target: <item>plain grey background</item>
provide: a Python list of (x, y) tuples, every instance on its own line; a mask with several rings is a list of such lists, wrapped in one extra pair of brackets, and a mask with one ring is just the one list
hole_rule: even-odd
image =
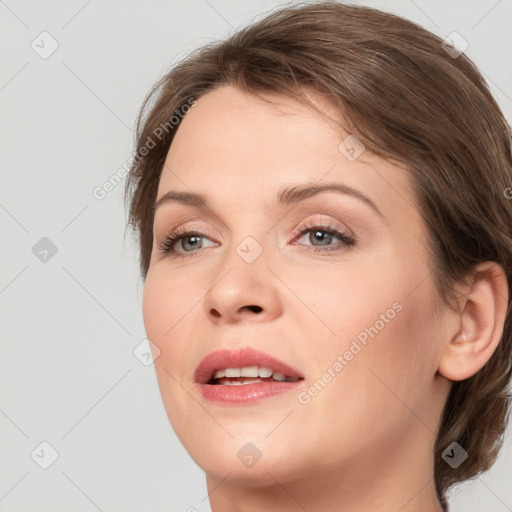
[[(93, 194), (131, 157), (134, 121), (144, 96), (156, 79), (177, 60), (202, 43), (226, 36), (284, 2), (246, 0), (134, 1), (94, 0), (52, 1), (0, 0), (0, 102), (1, 106), (0, 243), (0, 512), (121, 511), (210, 511), (203, 472), (189, 457), (172, 430), (163, 407), (152, 365), (144, 365), (145, 335), (141, 312), (142, 282), (138, 276), (137, 252), (129, 237), (124, 241), (125, 212), (122, 197), (124, 181), (99, 200)], [(362, 1), (361, 3), (405, 16), (444, 38), (456, 30), (468, 43), (466, 54), (476, 62), (509, 121), (512, 125), (512, 0), (452, 1)], [(451, 512), (504, 512), (512, 510), (512, 449), (509, 429), (501, 455), (492, 470), (472, 482), (457, 486), (450, 499)]]

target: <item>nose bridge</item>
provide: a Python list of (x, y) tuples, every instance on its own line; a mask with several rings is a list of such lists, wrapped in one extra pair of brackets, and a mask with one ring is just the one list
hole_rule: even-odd
[(233, 258), (236, 254), (246, 265), (250, 265), (260, 260), (264, 252), (264, 248), (270, 227), (270, 218), (266, 215), (263, 207), (259, 204), (257, 200), (245, 199), (241, 202), (238, 202), (238, 211), (236, 206), (233, 207), (232, 223), (230, 221), (229, 244), (233, 252)]
[(220, 279), (229, 283), (235, 288), (239, 286), (248, 289), (260, 281), (266, 281), (265, 275), (268, 271), (265, 266), (268, 261), (268, 254), (265, 252), (270, 249), (264, 241), (265, 233), (263, 228), (257, 231), (248, 229), (241, 231), (234, 230), (230, 234), (231, 239), (228, 244), (228, 247), (221, 259), (223, 260), (220, 266), (216, 281)]
[(259, 278), (266, 280), (270, 274), (265, 264), (270, 264), (278, 250), (277, 230), (273, 228), (276, 222), (272, 214), (259, 203), (251, 205), (253, 209), (249, 210), (249, 205), (245, 209), (245, 215), (237, 217), (237, 221), (233, 223), (231, 237), (232, 247), (234, 252), (240, 261), (238, 266), (241, 266), (247, 273), (256, 272)]

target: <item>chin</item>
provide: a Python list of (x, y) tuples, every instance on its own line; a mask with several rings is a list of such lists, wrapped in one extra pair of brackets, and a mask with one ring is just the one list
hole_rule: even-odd
[(288, 443), (278, 436), (276, 431), (268, 435), (275, 426), (275, 421), (271, 428), (266, 425), (260, 426), (262, 432), (254, 433), (254, 424), (246, 423), (236, 425), (236, 429), (230, 429), (229, 423), (225, 425), (234, 437), (230, 437), (219, 425), (215, 429), (215, 435), (202, 429), (194, 431), (184, 425), (182, 435), (176, 432), (186, 450), (199, 467), (210, 477), (221, 480), (225, 479), (228, 475), (231, 483), (238, 482), (244, 486), (257, 487), (275, 484), (276, 479), (282, 483), (311, 475), (312, 460), (307, 461), (303, 454), (297, 451), (298, 445), (303, 446), (301, 442), (288, 437)]

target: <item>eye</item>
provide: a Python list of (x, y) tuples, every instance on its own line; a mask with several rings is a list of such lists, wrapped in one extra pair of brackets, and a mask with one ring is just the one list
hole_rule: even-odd
[[(296, 245), (295, 241), (305, 237), (309, 233), (307, 240), (312, 243), (314, 252), (321, 252), (345, 249), (352, 246), (356, 243), (355, 239), (349, 231), (338, 226), (329, 224), (325, 225), (319, 225), (315, 224), (306, 226), (294, 232), (295, 238), (291, 245)], [(205, 248), (202, 240), (210, 240), (205, 234), (195, 230), (190, 230), (179, 228), (166, 236), (158, 246), (158, 249), (164, 254), (172, 258), (185, 258), (192, 257), (200, 253), (199, 249)], [(333, 238), (341, 241), (339, 244), (332, 245)], [(177, 248), (181, 249), (179, 252)]]
[[(351, 235), (347, 229), (344, 229), (336, 225), (326, 224), (328, 225), (314, 225), (306, 226), (294, 233), (298, 237), (303, 238), (307, 235), (306, 239), (315, 247), (314, 252), (338, 250), (352, 246), (356, 243), (355, 238)], [(335, 237), (342, 242), (335, 245), (330, 244)]]
[[(166, 236), (159, 245), (158, 248), (162, 253), (173, 257), (184, 258), (193, 256), (199, 252), (193, 249), (203, 248), (203, 244), (200, 239), (207, 239), (204, 234), (194, 230), (178, 229)], [(180, 247), (183, 250), (184, 254), (177, 251), (176, 246)]]

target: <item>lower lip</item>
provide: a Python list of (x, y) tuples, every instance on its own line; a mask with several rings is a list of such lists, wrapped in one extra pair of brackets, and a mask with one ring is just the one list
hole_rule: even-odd
[(292, 382), (262, 382), (240, 385), (236, 386), (204, 384), (200, 385), (201, 392), (204, 398), (213, 402), (225, 404), (251, 404), (261, 400), (289, 392), (297, 388), (303, 380)]

